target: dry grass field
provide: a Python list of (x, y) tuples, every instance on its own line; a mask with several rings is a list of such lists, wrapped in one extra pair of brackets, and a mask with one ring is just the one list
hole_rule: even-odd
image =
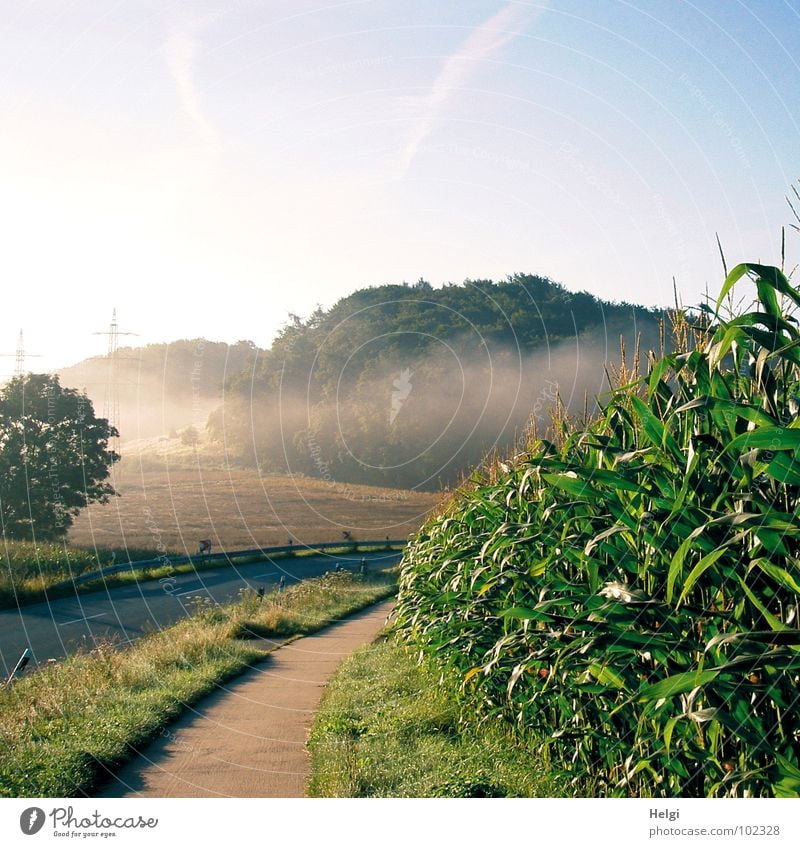
[(427, 512), (437, 504), (440, 494), (352, 485), (310, 478), (260, 474), (254, 469), (224, 469), (218, 464), (194, 462), (146, 461), (130, 455), (115, 469), (115, 484), (120, 496), (105, 505), (94, 504), (80, 513), (68, 537), (71, 545), (104, 548), (144, 547), (178, 553), (196, 553), (199, 539), (211, 539), (215, 550), (286, 544), (289, 536), (301, 543), (339, 540), (346, 530), (357, 540), (404, 538), (420, 526)]

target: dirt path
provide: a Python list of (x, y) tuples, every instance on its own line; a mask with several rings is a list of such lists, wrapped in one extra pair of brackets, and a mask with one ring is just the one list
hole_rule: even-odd
[(384, 624), (393, 602), (385, 602), (277, 650), (262, 664), (203, 701), (118, 772), (113, 782), (95, 796), (102, 797), (206, 797), (302, 797), (310, 771), (310, 758), (304, 745), (325, 684), (340, 662), (356, 648), (373, 640)]

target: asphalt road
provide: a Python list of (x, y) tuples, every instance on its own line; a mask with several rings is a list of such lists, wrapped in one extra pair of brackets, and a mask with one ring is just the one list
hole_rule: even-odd
[(98, 641), (110, 640), (125, 646), (148, 632), (165, 627), (192, 613), (194, 605), (193, 597), (202, 596), (221, 604), (236, 600), (242, 588), (276, 590), (281, 576), (285, 576), (287, 588), (294, 582), (335, 569), (337, 563), (348, 569), (357, 570), (362, 558), (366, 559), (372, 571), (398, 563), (402, 553), (392, 552), (327, 555), (323, 554), (295, 559), (285, 558), (238, 566), (227, 565), (216, 568), (133, 585), (0, 612), (0, 673), (6, 678), (27, 646), (32, 652), (31, 666), (63, 657), (81, 648), (92, 649)]

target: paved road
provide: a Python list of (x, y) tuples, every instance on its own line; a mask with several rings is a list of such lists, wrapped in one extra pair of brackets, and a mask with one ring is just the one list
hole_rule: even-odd
[(81, 647), (92, 648), (99, 641), (111, 639), (124, 646), (147, 632), (168, 626), (193, 611), (193, 597), (201, 595), (221, 604), (237, 599), (239, 591), (246, 587), (274, 590), (283, 574), (288, 586), (301, 579), (320, 575), (335, 568), (337, 562), (347, 568), (356, 569), (362, 558), (366, 558), (372, 570), (398, 563), (402, 553), (393, 552), (328, 555), (323, 554), (295, 559), (285, 558), (238, 566), (226, 566), (194, 573), (176, 575), (168, 581), (160, 580), (28, 606), (19, 609), (0, 611), (0, 673), (6, 678), (25, 648), (29, 647), (33, 655), (30, 665), (42, 663), (52, 658), (59, 659)]

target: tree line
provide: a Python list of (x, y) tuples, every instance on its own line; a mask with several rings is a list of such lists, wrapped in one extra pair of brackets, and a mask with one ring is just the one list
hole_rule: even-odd
[(586, 292), (573, 292), (544, 277), (518, 273), (502, 281), (472, 280), (435, 289), (422, 279), (415, 284), (381, 285), (356, 291), (326, 310), (319, 307), (306, 319), (293, 315), (267, 351), (256, 350), (249, 364), (226, 382), (225, 402), (209, 418), (209, 431), (232, 451), (234, 459), (275, 472), (300, 473), (347, 482), (432, 489), (453, 483), (495, 447), (506, 449), (527, 425), (533, 409), (551, 405), (557, 391), (569, 406), (577, 407), (604, 388), (604, 365), (618, 353), (620, 335), (632, 338), (641, 331), (652, 342), (657, 336), (660, 313), (626, 303), (608, 303)]

